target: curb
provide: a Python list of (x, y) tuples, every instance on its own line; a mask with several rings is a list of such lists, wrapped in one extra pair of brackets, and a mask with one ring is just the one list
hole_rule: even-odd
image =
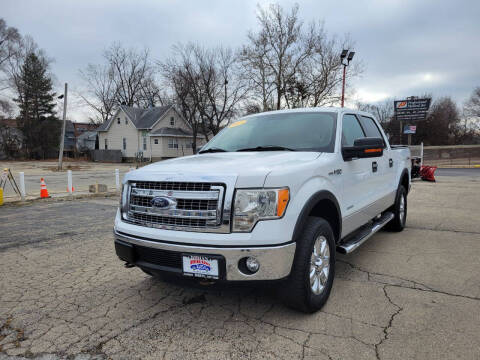
[(39, 203), (41, 202), (45, 203), (49, 203), (69, 201), (85, 199), (92, 198), (107, 198), (116, 197), (120, 195), (116, 192), (107, 192), (105, 193), (99, 193), (72, 195), (61, 196), (57, 197), (41, 198), (40, 197), (24, 200), (26, 201), (18, 200), (4, 202), (2, 206), (0, 207), (15, 206), (31, 205), (35, 203)]

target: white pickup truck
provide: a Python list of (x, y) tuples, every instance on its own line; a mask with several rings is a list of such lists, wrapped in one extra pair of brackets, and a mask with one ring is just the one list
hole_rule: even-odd
[(263, 113), (244, 117), (227, 126), (195, 155), (158, 162), (127, 173), (124, 179), (120, 205), (115, 220), (114, 231), (116, 254), (128, 267), (137, 266), (150, 275), (170, 274), (213, 281), (278, 281), (278, 289), (286, 304), (305, 312), (314, 312), (322, 307), (331, 291), (335, 270), (335, 252), (350, 253), (384, 226), (394, 231), (401, 231), (405, 225), (407, 210), (407, 196), (410, 186), (410, 153), (407, 147), (392, 147), (379, 124), (371, 114), (343, 108), (307, 108)]

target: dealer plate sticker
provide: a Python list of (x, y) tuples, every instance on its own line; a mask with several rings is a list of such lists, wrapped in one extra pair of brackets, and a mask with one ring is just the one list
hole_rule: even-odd
[(189, 276), (209, 278), (213, 278), (218, 279), (219, 275), (218, 260), (203, 256), (195, 255), (183, 255), (183, 271), (184, 275)]

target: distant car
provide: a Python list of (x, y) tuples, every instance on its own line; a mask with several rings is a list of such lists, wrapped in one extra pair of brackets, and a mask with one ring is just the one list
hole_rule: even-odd
[(391, 147), (379, 124), (371, 114), (342, 108), (311, 108), (269, 112), (243, 117), (222, 130), (195, 155), (159, 162), (128, 173), (124, 180), (120, 207), (116, 216), (114, 230), (116, 252), (120, 259), (153, 275), (168, 273), (180, 276), (230, 282), (241, 281), (283, 280), (277, 283), (282, 297), (288, 305), (305, 312), (312, 312), (321, 308), (330, 294), (335, 272), (335, 252), (350, 253), (385, 225), (396, 232), (404, 229), (407, 213), (407, 196), (410, 185), (410, 150), (406, 147)]

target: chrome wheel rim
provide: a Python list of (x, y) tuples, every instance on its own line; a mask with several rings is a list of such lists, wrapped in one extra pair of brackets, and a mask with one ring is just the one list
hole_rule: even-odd
[(316, 238), (311, 256), (311, 263), (309, 276), (311, 289), (314, 294), (318, 295), (322, 293), (326, 287), (328, 279), (329, 274), (330, 260), (330, 251), (327, 239), (322, 235), (321, 235)]
[(399, 211), (400, 219), (402, 223), (403, 224), (405, 220), (405, 198), (402, 194), (400, 201), (399, 207)]

